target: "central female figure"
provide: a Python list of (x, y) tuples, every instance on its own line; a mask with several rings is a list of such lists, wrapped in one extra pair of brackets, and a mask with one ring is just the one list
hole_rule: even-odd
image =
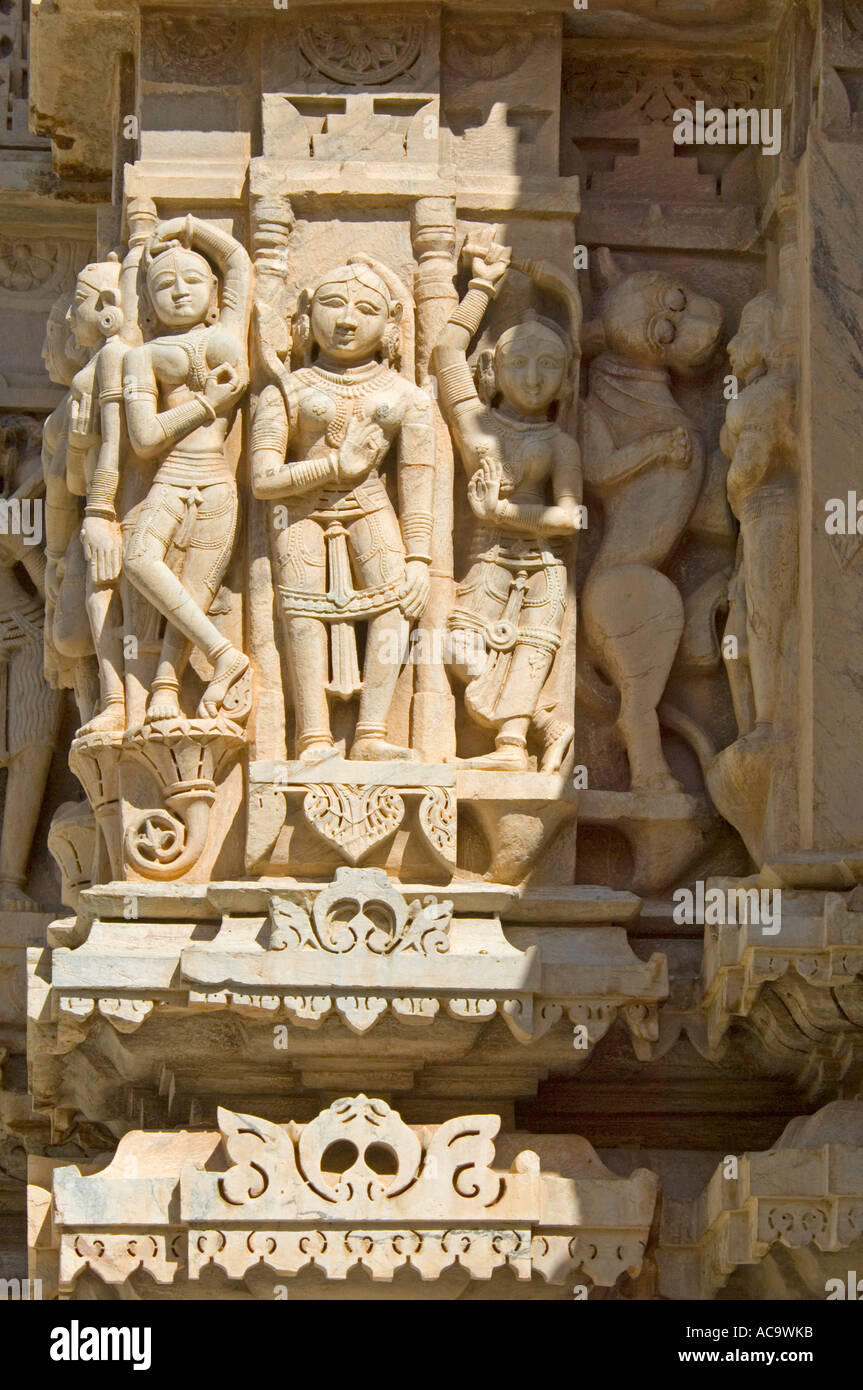
[[(412, 759), (415, 754), (388, 741), (388, 714), (407, 649), (410, 622), (420, 617), (428, 599), (431, 550), (434, 441), (430, 398), (396, 369), (401, 361), (403, 301), (393, 290), (395, 278), (359, 257), (323, 275), (314, 287), (299, 297), (293, 346), (306, 354), (306, 364), (265, 388), (258, 402), (252, 434), (252, 489), (256, 496), (279, 504), (272, 512), (272, 545), (286, 630), (299, 760), (313, 763), (334, 751), (327, 692), (345, 700), (360, 693), (358, 717), (350, 757), (363, 760)], [(384, 469), (392, 449), (396, 457), (398, 515), (387, 490)], [(362, 680), (358, 671), (355, 626), (368, 623)]]

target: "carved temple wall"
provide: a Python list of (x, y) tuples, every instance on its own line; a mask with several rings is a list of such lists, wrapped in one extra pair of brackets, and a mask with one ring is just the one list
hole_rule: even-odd
[(0, 737), (0, 1279), (37, 1278), (59, 1299), (258, 1298), (377, 1297), (817, 1300), (863, 1258), (863, 647), (863, 552), (856, 517), (863, 360), (863, 8), (853, 0), (537, 4), (224, 4), (11, 0), (0, 6)]

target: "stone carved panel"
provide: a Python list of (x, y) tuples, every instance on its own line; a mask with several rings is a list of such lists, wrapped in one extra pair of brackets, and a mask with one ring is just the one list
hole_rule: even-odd
[(31, 133), (28, 122), (29, 20), (29, 0), (6, 0), (0, 11), (0, 148), (27, 149), (44, 147), (47, 142)]
[(782, 335), (781, 310), (775, 296), (767, 291), (748, 303), (742, 313), (739, 328), (728, 348), (731, 369), (746, 386), (729, 404), (720, 443), (730, 462), (727, 479), (729, 503), (739, 522), (738, 560), (729, 585), (729, 617), (725, 632), (739, 657), (726, 663), (740, 737), (719, 755), (709, 771), (708, 786), (719, 809), (739, 829), (757, 863), (763, 859), (765, 847), (775, 841), (774, 824), (793, 815), (794, 759), (791, 751), (796, 721), (793, 690), (796, 672), (794, 620), (798, 583), (798, 528), (796, 400), (796, 342)]
[[(614, 1178), (583, 1140), (570, 1143), (563, 1176), (544, 1176), (539, 1154), (526, 1148), (504, 1163), (494, 1160), (498, 1116), (470, 1115), (420, 1129), (406, 1124), (385, 1102), (362, 1095), (338, 1100), (308, 1123), (282, 1125), (221, 1109), (218, 1133), (163, 1137), (175, 1157), (160, 1180), (146, 1178), (146, 1158), (138, 1179), (125, 1179), (121, 1168), (88, 1177), (69, 1167), (54, 1176), (54, 1216), (59, 1235), (60, 1287), (69, 1291), (88, 1266), (107, 1284), (123, 1284), (141, 1267), (160, 1284), (193, 1285), (210, 1265), (219, 1266), (231, 1280), (240, 1280), (262, 1260), (275, 1273), (292, 1276), (312, 1264), (330, 1280), (343, 1280), (353, 1266), (362, 1265), (374, 1279), (391, 1281), (400, 1268), (410, 1267), (433, 1280), (457, 1262), (475, 1279), (488, 1280), (496, 1269), (508, 1266), (519, 1280), (529, 1280), (533, 1270), (552, 1283), (565, 1283), (580, 1272), (599, 1288), (612, 1288), (624, 1272), (640, 1270), (657, 1196), (656, 1176), (641, 1168), (628, 1179)], [(329, 1156), (347, 1144), (355, 1158), (343, 1172), (333, 1171)], [(120, 1144), (129, 1157), (152, 1136), (130, 1134)], [(121, 1214), (127, 1230), (122, 1248), (112, 1225)], [(221, 1173), (210, 1168), (220, 1149), (228, 1163)]]
[(0, 910), (31, 912), (39, 909), (25, 890), (35, 833), (47, 787), (61, 715), (59, 694), (45, 682), (42, 654), (45, 613), (46, 558), (40, 539), (44, 486), (39, 449), (40, 421), (24, 414), (0, 416), (0, 499), (4, 521), (0, 541), (0, 764), (7, 770), (0, 835)]
[[(56, 132), (55, 176), (26, 148), (24, 15), (16, 0), (0, 5), (0, 306), (10, 316), (0, 385), (5, 451), (24, 410), (50, 409), (35, 487), (45, 488), (48, 547), (41, 585), (11, 549), (6, 662), (7, 818), (0, 859), (17, 951), (36, 923), (24, 897), (41, 897), (42, 843), (53, 805), (71, 794), (54, 769), (42, 799), (50, 716), (65, 701), (81, 728), (70, 755), (86, 800), (61, 804), (49, 828), (71, 915), (31, 949), (30, 1062), (34, 1099), (59, 1134), (100, 1124), (166, 1131), (130, 1139), (109, 1170), (58, 1180), (64, 1292), (150, 1296), (150, 1273), (173, 1294), (203, 1287), (249, 1296), (268, 1279), (592, 1279), (609, 1297), (820, 1296), (830, 1264), (860, 1249), (859, 1136), (852, 1125), (747, 1156), (733, 1192), (723, 1177), (669, 1215), (658, 1251), (644, 1188), (609, 1176), (584, 1155), (577, 1179), (545, 1157), (544, 1139), (498, 1138), (499, 1162), (488, 1153), (496, 1109), (588, 1114), (613, 1147), (660, 1133), (658, 1165), (696, 1192), (714, 1141), (858, 1085), (863, 1015), (854, 845), (858, 536), (820, 537), (821, 487), (854, 485), (862, 45), (857, 5), (656, 5), (521, 16), (371, 6), (144, 15), (137, 58), (138, 5), (98, 13), (72, 0), (39, 6), (34, 116)], [(673, 111), (696, 103), (782, 110), (783, 151), (672, 146)], [(677, 922), (669, 890), (697, 879), (729, 893), (775, 884), (787, 894), (776, 941), (751, 923)], [(499, 1200), (463, 1207), (432, 1173), (436, 1127), (408, 1124), (428, 1102), (469, 1174)], [(20, 339), (54, 301), (46, 355), (53, 385), (36, 394)], [(46, 806), (29, 883), (18, 882), (33, 815)], [(303, 1202), (345, 1219), (298, 1227), (283, 1218)], [(354, 345), (377, 319), (363, 355), (345, 371), (327, 353)], [(607, 1220), (572, 1222), (604, 1182)], [(324, 1157), (330, 1143), (354, 1143), (355, 1157), (340, 1174)], [(24, 1095), (0, 1097), (1, 1143)], [(389, 1145), (395, 1171), (378, 1172), (371, 1135)], [(731, 356), (719, 348), (718, 303), (727, 311)], [(36, 1256), (58, 1266), (48, 1222)], [(265, 496), (260, 480), (278, 476), (292, 494)], [(141, 142), (119, 137), (133, 106)]]
[(367, 15), (358, 12), (354, 14), (341, 14), (337, 21), (320, 20), (300, 28), (297, 41), (301, 54), (312, 70), (345, 86), (382, 86), (405, 74), (413, 65), (420, 54), (423, 36), (421, 26), (410, 21), (370, 20)]
[[(730, 1181), (719, 1167), (699, 1199), (691, 1203), (675, 1202), (667, 1220), (667, 1232), (659, 1247), (660, 1290), (668, 1297), (682, 1298), (685, 1283), (687, 1297), (712, 1298), (738, 1269), (765, 1261), (777, 1244), (808, 1253), (810, 1297), (823, 1297), (828, 1287), (824, 1274), (840, 1274), (840, 1283), (863, 1235), (863, 1168), (861, 1164), (861, 1104), (859, 1100), (833, 1102), (814, 1114), (791, 1121), (771, 1151), (741, 1155), (738, 1177)], [(675, 1238), (675, 1225), (678, 1232), (689, 1227), (690, 1240)], [(826, 1257), (840, 1251), (845, 1259), (833, 1263)]]
[(583, 185), (586, 238), (591, 241), (613, 240), (622, 244), (744, 247), (755, 235), (754, 210), (758, 201), (755, 152), (749, 147), (719, 145), (675, 146), (673, 138), (673, 112), (693, 109), (699, 100), (708, 108), (759, 110), (764, 104), (764, 71), (756, 62), (651, 62), (629, 56), (610, 66), (599, 53), (573, 43), (567, 46), (564, 73), (560, 164), (565, 172), (579, 174)]

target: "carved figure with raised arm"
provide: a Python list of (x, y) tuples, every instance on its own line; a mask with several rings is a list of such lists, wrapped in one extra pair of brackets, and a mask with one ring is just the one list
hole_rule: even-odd
[(531, 766), (527, 740), (532, 729), (539, 739), (541, 771), (558, 771), (573, 742), (572, 723), (556, 718), (543, 692), (561, 643), (568, 586), (566, 546), (579, 528), (582, 481), (579, 445), (566, 430), (578, 353), (578, 299), (572, 284), (549, 265), (529, 263), (517, 267), (564, 299), (570, 318), (570, 333), (532, 314), (502, 333), (493, 352), (481, 353), (478, 368), (484, 400), (476, 386), (467, 359), (468, 349), (510, 263), (510, 251), (488, 238), (467, 244), (473, 273), (468, 292), (451, 318), (434, 352), (442, 405), (468, 476), (468, 499), (476, 521), (471, 547), (471, 564), (458, 589), (450, 620), (451, 670), (465, 686), (465, 705), (473, 720), (494, 732), (494, 752), (467, 761), (475, 768), (525, 771)]
[[(129, 442), (138, 459), (152, 461), (157, 469), (148, 493), (132, 516), (122, 556), (125, 577), (167, 621), (144, 723), (178, 717), (180, 682), (193, 646), (201, 651), (214, 668), (198, 707), (199, 718), (215, 717), (226, 707), (235, 719), (248, 712), (250, 701), (249, 663), (208, 617), (232, 554), (237, 520), (237, 483), (226, 453), (226, 441), (248, 382), (247, 342), (253, 273), (248, 253), (231, 235), (191, 215), (159, 224), (141, 258), (147, 306), (155, 322), (156, 337), (126, 352), (123, 365), (124, 393)], [(106, 544), (118, 532), (111, 514), (118, 481), (109, 467), (96, 477), (87, 509)]]

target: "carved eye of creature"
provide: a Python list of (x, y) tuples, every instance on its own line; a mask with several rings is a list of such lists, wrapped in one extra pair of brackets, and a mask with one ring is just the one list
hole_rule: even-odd
[(687, 300), (685, 292), (679, 287), (675, 287), (668, 291), (664, 298), (664, 306), (668, 309), (674, 312), (679, 312), (686, 308)]
[(660, 345), (666, 345), (671, 343), (676, 338), (676, 325), (669, 319), (664, 317), (660, 317), (652, 324), (652, 337), (654, 342)]

